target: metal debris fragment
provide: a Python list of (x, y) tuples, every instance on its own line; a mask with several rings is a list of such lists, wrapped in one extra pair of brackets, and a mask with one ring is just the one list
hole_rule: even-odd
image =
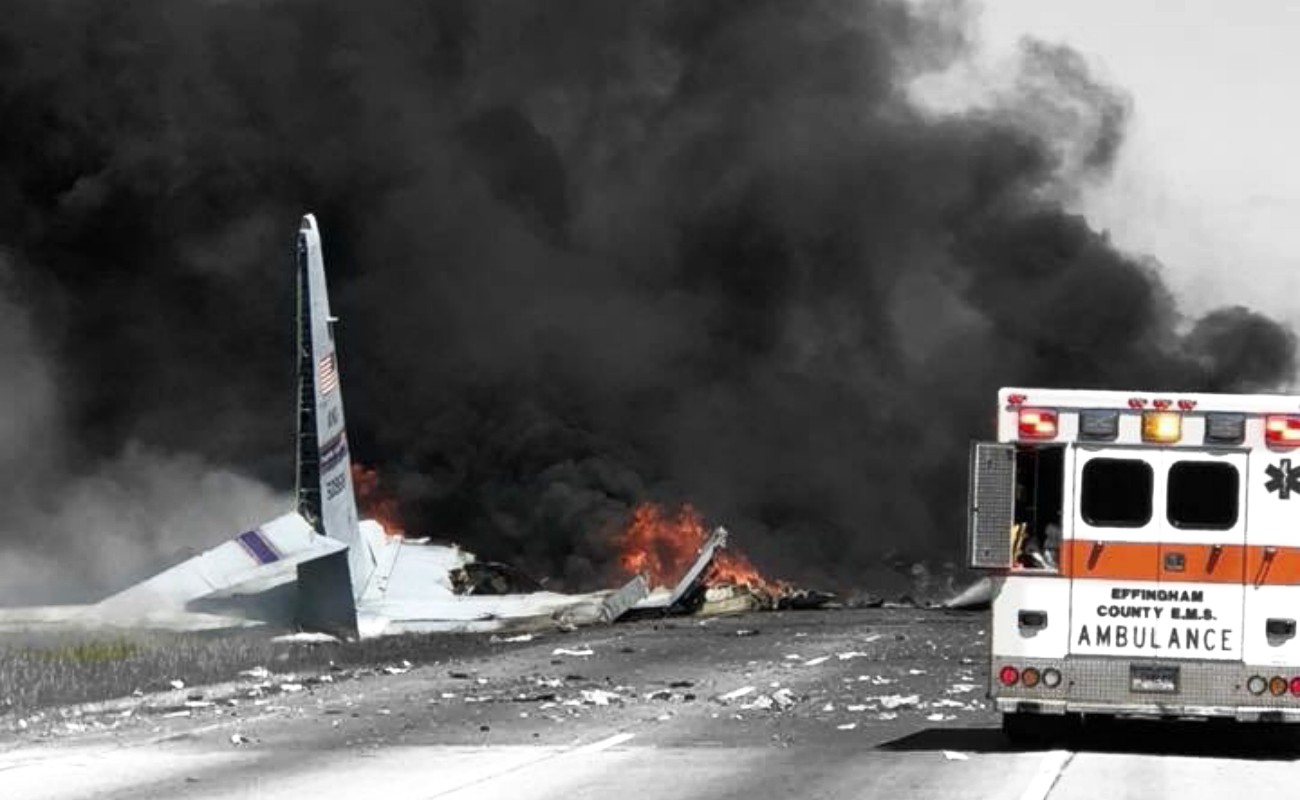
[(594, 689), (590, 690), (581, 690), (581, 696), (583, 703), (591, 705), (605, 706), (609, 705), (611, 701), (622, 701), (621, 696), (615, 693), (599, 689)]
[(718, 696), (718, 700), (723, 703), (730, 702), (753, 693), (757, 690), (755, 686), (744, 686)]
[(584, 647), (580, 649), (570, 648), (557, 648), (553, 650), (552, 655), (557, 656), (568, 656), (585, 657), (594, 655), (594, 651), (589, 647)]
[(340, 640), (336, 637), (327, 633), (303, 631), (295, 633), (276, 636), (270, 640), (275, 643), (315, 644), (338, 643)]
[(881, 706), (887, 709), (895, 709), (903, 707), (910, 707), (918, 705), (920, 701), (919, 695), (910, 695), (906, 696), (898, 695), (891, 695), (878, 698)]

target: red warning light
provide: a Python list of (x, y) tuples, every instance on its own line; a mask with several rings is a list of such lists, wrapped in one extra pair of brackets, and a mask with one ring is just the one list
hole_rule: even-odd
[(1024, 408), (1019, 411), (1019, 433), (1021, 438), (1038, 439), (1047, 439), (1054, 438), (1057, 434), (1058, 415), (1056, 409)]
[(1019, 681), (1020, 674), (1017, 668), (1008, 664), (1002, 668), (999, 673), (999, 680), (1003, 686), (1013, 686)]
[(1285, 447), (1291, 447), (1300, 446), (1300, 417), (1287, 415), (1268, 415), (1265, 423), (1266, 443), (1270, 445)]

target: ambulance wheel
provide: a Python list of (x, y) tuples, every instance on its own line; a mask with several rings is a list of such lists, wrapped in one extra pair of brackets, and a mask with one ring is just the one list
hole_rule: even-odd
[(1018, 745), (1047, 745), (1056, 743), (1068, 736), (1071, 718), (1063, 715), (1048, 715), (1029, 713), (1004, 713), (1002, 717), (1002, 733), (1012, 743)]

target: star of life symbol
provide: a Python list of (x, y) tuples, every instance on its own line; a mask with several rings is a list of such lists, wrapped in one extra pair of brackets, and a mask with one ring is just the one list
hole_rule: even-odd
[(1265, 471), (1269, 478), (1264, 487), (1269, 492), (1277, 492), (1280, 500), (1288, 500), (1292, 492), (1300, 493), (1300, 467), (1292, 468), (1290, 459), (1282, 459), (1278, 465), (1268, 465)]

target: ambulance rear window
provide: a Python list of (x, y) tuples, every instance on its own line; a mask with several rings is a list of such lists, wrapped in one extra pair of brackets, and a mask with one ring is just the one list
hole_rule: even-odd
[(1179, 528), (1222, 530), (1231, 528), (1237, 523), (1238, 514), (1239, 475), (1235, 466), (1226, 463), (1201, 461), (1182, 461), (1173, 465), (1169, 471), (1167, 502), (1167, 515), (1170, 523)]
[(1144, 461), (1132, 459), (1096, 458), (1087, 462), (1082, 471), (1080, 499), (1080, 512), (1084, 521), (1093, 527), (1143, 527), (1150, 521), (1152, 515), (1153, 471), (1150, 465)]

